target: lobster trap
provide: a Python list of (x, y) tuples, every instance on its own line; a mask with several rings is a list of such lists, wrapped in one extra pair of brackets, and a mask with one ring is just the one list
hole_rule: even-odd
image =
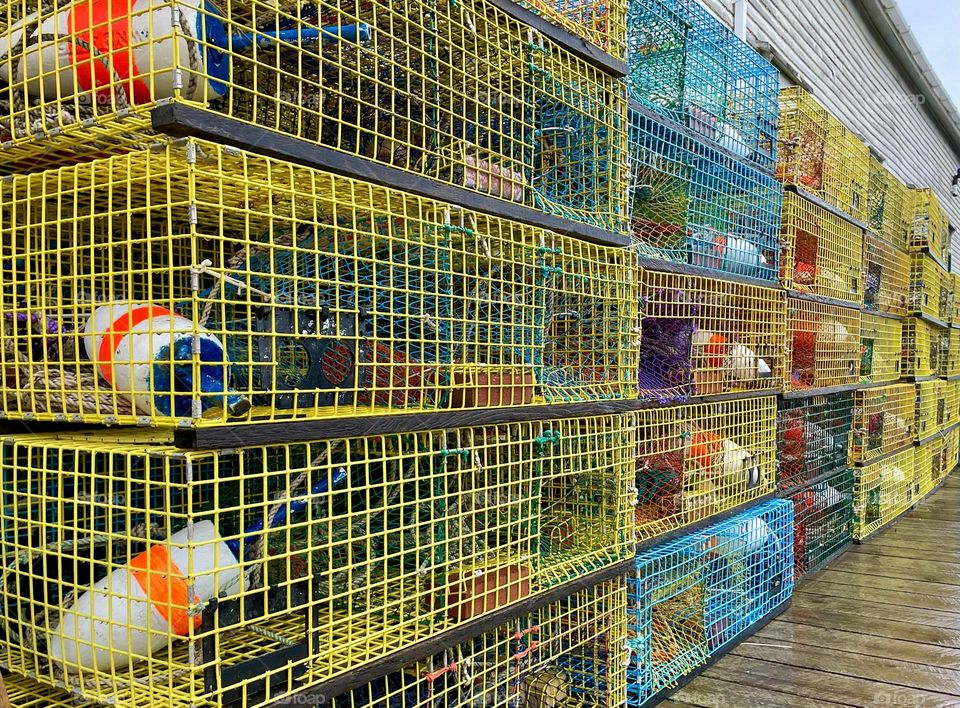
[(960, 379), (943, 382), (943, 388), (944, 410), (941, 427), (945, 430), (960, 422)]
[(859, 306), (864, 301), (863, 272), (863, 233), (860, 228), (793, 191), (786, 191), (783, 196), (780, 268), (780, 281), (787, 289), (849, 302)]
[(872, 233), (899, 248), (906, 248), (910, 223), (911, 195), (905, 184), (886, 168), (871, 154), (869, 161), (868, 204), (869, 217), (868, 222)]
[(636, 555), (636, 574), (628, 577), (628, 633), (631, 655), (627, 671), (627, 705), (639, 706), (676, 684), (678, 680), (703, 664), (749, 626), (765, 618), (789, 599), (793, 591), (793, 505), (787, 500), (769, 500), (727, 520)]
[(15, 674), (5, 673), (3, 680), (6, 688), (10, 706), (17, 708), (91, 708), (94, 704), (83, 702), (78, 702), (66, 691), (62, 689), (43, 685), (28, 677)]
[(912, 441), (916, 432), (916, 390), (914, 384), (904, 383), (883, 387), (862, 389), (854, 392), (854, 412), (851, 457), (853, 461), (860, 463), (891, 453)]
[(902, 373), (906, 376), (918, 377), (935, 376), (949, 359), (950, 335), (949, 330), (915, 317), (906, 317), (902, 323), (903, 342), (902, 359)]
[(637, 502), (635, 512), (637, 538), (644, 541), (741, 506), (772, 492), (776, 489), (775, 396), (642, 410), (638, 412), (638, 455), (636, 461)]
[(917, 446), (915, 450), (915, 470), (912, 495), (915, 504), (934, 489), (946, 473), (948, 464), (947, 457), (950, 451), (947, 436), (943, 435), (937, 435)]
[[(68, 0), (25, 0), (7, 5), (0, 18), (7, 65), (0, 158), (6, 172), (43, 168), (132, 149), (154, 140), (150, 116), (158, 104), (199, 109), (202, 125), (221, 122), (220, 134), (238, 134), (248, 124), (350, 155), (617, 232), (624, 232), (626, 176), (621, 169), (627, 138), (622, 119), (626, 97), (622, 84), (484, 0), (448, 3), (390, 0), (303, 3), (227, 2), (222, 10), (208, 2), (163, 0), (102, 16)], [(262, 144), (270, 135), (249, 138)]]
[(950, 322), (960, 327), (960, 274), (951, 273), (951, 301)]
[(852, 391), (833, 394), (779, 401), (777, 412), (777, 482), (781, 491), (790, 489), (834, 471), (849, 466), (851, 435), (854, 408)]
[(910, 508), (915, 496), (915, 448), (910, 445), (890, 456), (854, 470), (853, 521), (853, 539), (863, 540)]
[(618, 707), (625, 703), (626, 619), (626, 587), (623, 578), (618, 578), (578, 592), (429, 658), (410, 665), (329, 702), (333, 708), (373, 708), (378, 705), (399, 708), (435, 708), (483, 706), (509, 708), (523, 706)]
[(922, 314), (938, 319), (946, 325), (952, 316), (953, 302), (953, 276), (928, 254), (920, 252), (910, 253), (911, 263), (908, 308), (911, 313)]
[(940, 476), (934, 483), (939, 484), (945, 477), (955, 470), (958, 464), (958, 455), (960, 455), (960, 427), (955, 427), (947, 432), (945, 436), (945, 447), (942, 458), (943, 465), (940, 471)]
[(846, 546), (852, 540), (854, 472), (851, 468), (839, 470), (828, 478), (796, 492), (790, 498), (794, 507), (794, 572), (796, 581), (814, 572)]
[(624, 60), (626, 56), (626, 18), (627, 4), (626, 0), (520, 0), (518, 4), (532, 11), (558, 26), (590, 42), (617, 59)]
[(915, 251), (922, 251), (932, 254), (942, 262), (946, 262), (949, 255), (950, 239), (950, 229), (949, 218), (932, 188), (911, 188), (910, 193), (909, 228), (909, 249)]
[(641, 257), (691, 265), (704, 269), (769, 281), (777, 277), (782, 188), (772, 177), (720, 151), (710, 144), (643, 112), (630, 108), (631, 207), (630, 220), (635, 249)]
[(787, 297), (788, 326), (787, 337), (787, 352), (788, 368), (791, 372), (789, 389), (802, 390), (853, 384), (859, 381), (861, 312), (857, 309), (842, 307), (795, 297)]
[(631, 416), (529, 423), (185, 453), (160, 443), (145, 443), (128, 431), (101, 435), (29, 436), (5, 441), (1, 450), (3, 512), (0, 660), (13, 671), (32, 674), (46, 685), (65, 685), (81, 698), (123, 706), (260, 705), (344, 673), (489, 612), (508, 606), (560, 581), (565, 567), (585, 574), (631, 557), (630, 503), (636, 444)]
[(196, 140), (15, 178), (0, 184), (0, 264), (6, 274), (0, 298), (0, 325), (3, 329), (4, 414), (6, 418), (198, 426), (304, 417), (325, 418), (421, 410), (444, 410), (635, 397), (637, 284), (631, 254), (400, 192)]
[(865, 222), (868, 216), (869, 150), (865, 144), (806, 91), (797, 86), (780, 89), (776, 172), (778, 179), (787, 184), (795, 185), (815, 195), (856, 219)]
[(946, 381), (935, 379), (915, 383), (916, 399), (915, 436), (916, 440), (923, 440), (943, 430), (948, 421)]
[(960, 377), (960, 327), (955, 326), (950, 328), (949, 332), (947, 335), (948, 344), (946, 356), (941, 358), (938, 375), (951, 378)]
[(629, 0), (627, 15), (627, 49), (629, 97), (640, 104), (699, 134), (742, 159), (749, 160), (766, 170), (772, 170), (775, 161), (777, 108), (778, 70), (695, 0)]
[(861, 347), (860, 376), (862, 381), (868, 383), (881, 383), (897, 381), (900, 377), (902, 342), (902, 321), (895, 317), (864, 313), (861, 322)]
[(907, 252), (867, 231), (864, 237), (864, 304), (867, 311), (878, 311), (900, 316), (906, 314), (911, 271), (911, 258)]
[(637, 382), (640, 398), (665, 402), (686, 401), (689, 397), (751, 391), (779, 391), (783, 388), (786, 297), (781, 290), (692, 275), (655, 271), (644, 268), (641, 272), (640, 320), (641, 328)]

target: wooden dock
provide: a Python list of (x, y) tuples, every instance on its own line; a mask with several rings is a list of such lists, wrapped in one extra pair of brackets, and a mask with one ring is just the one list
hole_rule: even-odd
[(801, 583), (788, 610), (662, 704), (664, 708), (700, 707), (749, 708), (810, 708), (844, 706), (960, 707), (960, 473), (955, 472), (940, 490), (891, 527), (850, 550), (813, 577)]

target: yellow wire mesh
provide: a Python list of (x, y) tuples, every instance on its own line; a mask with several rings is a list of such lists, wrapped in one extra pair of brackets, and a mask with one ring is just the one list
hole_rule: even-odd
[(790, 388), (794, 390), (810, 389), (857, 383), (859, 379), (860, 363), (860, 337), (861, 315), (860, 310), (831, 305), (798, 298), (788, 297), (787, 304), (788, 323), (787, 344), (788, 368), (791, 372)]
[(856, 462), (864, 462), (894, 451), (911, 442), (914, 437), (916, 410), (916, 388), (910, 382), (888, 386), (858, 390), (854, 392), (854, 410), (851, 459)]
[(942, 376), (947, 377), (951, 377), (960, 376), (960, 328), (950, 328), (948, 336), (949, 343), (946, 357), (942, 358), (940, 362), (941, 366), (938, 373)]
[(934, 191), (930, 188), (910, 188), (911, 198), (909, 240), (909, 249), (914, 250), (924, 250), (933, 254), (945, 263), (949, 255), (949, 246), (950, 236), (948, 215), (942, 207)]
[(593, 43), (614, 57), (622, 60), (626, 59), (626, 0), (614, 0), (610, 2), (594, 0), (521, 0), (517, 3), (531, 10), (553, 23)]
[(944, 411), (942, 417), (942, 427), (947, 428), (960, 421), (960, 380), (943, 381)]
[(960, 428), (955, 428), (946, 434), (945, 439), (945, 448), (943, 454), (943, 464), (939, 471), (939, 476), (934, 483), (939, 483), (944, 477), (952, 472), (957, 466), (960, 453)]
[(870, 160), (868, 209), (869, 213), (869, 224), (873, 233), (900, 248), (907, 248), (911, 195), (906, 185), (880, 163), (872, 154)]
[(638, 540), (655, 537), (742, 505), (774, 490), (776, 486), (776, 397), (766, 397), (643, 410), (638, 415), (639, 453), (636, 462), (637, 507), (635, 513)]
[(639, 397), (664, 401), (685, 400), (690, 396), (752, 391), (778, 391), (783, 388), (786, 297), (782, 291), (705, 277), (642, 269), (640, 306), (641, 328), (638, 380)]
[(0, 19), (1, 34), (8, 53), (3, 100), (3, 168), (9, 171), (46, 167), (134, 148), (151, 141), (150, 112), (159, 103), (186, 104), (418, 174), (625, 233), (626, 176), (621, 158), (626, 149), (624, 84), (574, 56), (485, 0), (438, 3), (421, 0), (323, 1), (306, 5), (259, 0), (228, 0), (220, 4), (156, 0), (107, 15), (100, 5), (77, 5), (70, 0), (20, 0), (6, 4)]
[(902, 323), (900, 319), (865, 313), (862, 315), (861, 332), (861, 348), (860, 371), (861, 382), (869, 383), (893, 382), (900, 378), (902, 343)]
[(3, 631), (0, 660), (16, 672), (29, 673), (47, 685), (67, 685), (81, 697), (127, 707), (221, 705), (243, 694), (248, 708), (358, 667), (465, 621), (517, 601), (572, 575), (583, 575), (630, 557), (633, 540), (631, 522), (636, 446), (634, 417), (625, 415), (243, 448), (229, 451), (182, 452), (164, 444), (141, 443), (133, 430), (97, 435), (29, 436), (6, 440), (0, 450), (3, 501), (2, 584)]
[(783, 183), (796, 185), (816, 195), (855, 218), (865, 222), (868, 217), (869, 150), (864, 143), (801, 87), (789, 87), (780, 90), (778, 126), (777, 176)]
[(626, 677), (623, 667), (628, 655), (626, 647), (626, 584), (622, 578), (583, 590), (428, 659), (411, 665), (349, 693), (328, 701), (332, 708), (356, 708), (388, 705), (394, 708), (441, 708), (447, 706), (480, 706), (510, 708), (514, 706), (575, 707), (595, 706), (612, 708), (624, 705), (626, 700)]
[(917, 447), (915, 451), (915, 469), (914, 484), (912, 493), (915, 502), (931, 491), (942, 477), (945, 464), (945, 456), (948, 448), (946, 436), (941, 435), (934, 438)]
[(784, 287), (806, 293), (848, 301), (860, 305), (864, 301), (863, 272), (863, 238), (861, 229), (794, 192), (786, 191), (784, 195), (781, 240), (780, 279)]
[(862, 540), (910, 508), (914, 498), (915, 474), (914, 448), (912, 445), (889, 457), (861, 468), (855, 468), (853, 537), (857, 540)]
[(947, 381), (937, 380), (916, 382), (916, 413), (915, 434), (916, 440), (922, 440), (942, 430), (947, 423)]
[(953, 324), (960, 325), (960, 274), (955, 274), (951, 274), (951, 311), (950, 322)]
[(911, 262), (910, 255), (905, 251), (868, 232), (865, 236), (864, 255), (864, 300), (866, 309), (884, 312), (896, 315), (906, 314), (910, 281), (910, 270)]
[(937, 375), (947, 359), (950, 343), (950, 335), (947, 330), (915, 317), (908, 317), (903, 320), (902, 336), (903, 340), (902, 375), (919, 377)]
[(2, 407), (7, 418), (131, 424), (211, 425), (297, 417), (327, 418), (420, 410), (459, 409), (636, 397), (638, 283), (630, 252), (600, 246), (430, 200), (204, 142), (188, 141), (55, 170), (14, 177), (0, 184), (0, 261), (7, 285), (0, 297), (0, 323), (5, 337), (0, 358), (7, 383)]
[(58, 688), (43, 685), (28, 677), (16, 674), (6, 673), (3, 678), (11, 708), (83, 708), (94, 705), (86, 702), (75, 702), (74, 698), (66, 691)]
[(908, 308), (911, 313), (926, 314), (947, 323), (952, 315), (952, 276), (943, 267), (927, 254), (918, 252), (910, 253), (911, 260)]

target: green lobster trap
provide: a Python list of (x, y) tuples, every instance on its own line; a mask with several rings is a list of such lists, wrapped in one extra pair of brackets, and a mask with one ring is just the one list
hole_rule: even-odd
[(772, 492), (776, 487), (776, 399), (772, 396), (642, 410), (638, 412), (638, 455), (636, 461), (637, 503), (635, 513), (637, 539), (642, 541), (661, 535), (741, 506)]
[(898, 248), (906, 248), (910, 226), (911, 194), (905, 184), (886, 168), (871, 154), (869, 164), (868, 201), (869, 218), (868, 223), (872, 232)]
[(816, 571), (845, 547), (852, 540), (853, 522), (853, 503), (854, 473), (851, 468), (839, 470), (827, 478), (794, 493), (790, 498), (794, 506), (794, 577), (796, 581)]
[(480, 0), (453, 3), (383, 0), (309, 3), (237, 0), (220, 7), (197, 0), (134, 2), (107, 15), (102, 5), (61, 0), (8, 3), (0, 16), (0, 33), (6, 56), (1, 162), (7, 172), (44, 168), (129, 150), (157, 140), (151, 121), (156, 106), (189, 115), (202, 127), (258, 145), (270, 140), (270, 132), (292, 136), (311, 144), (614, 231), (625, 232), (625, 89), (622, 83), (565, 50), (493, 4)]
[(628, 415), (494, 426), (185, 453), (160, 442), (145, 442), (128, 432), (9, 438), (0, 449), (3, 507), (0, 661), (14, 672), (29, 673), (45, 685), (66, 685), (78, 697), (123, 707), (225, 705), (235, 702), (253, 707), (361, 667), (392, 652), (529, 597), (546, 588), (629, 559), (633, 540), (631, 521), (636, 440), (634, 419)]
[(46, 172), (17, 176), (0, 184), (0, 262), (6, 275), (0, 294), (0, 322), (4, 336), (0, 358), (6, 383), (2, 405), (5, 418), (125, 424), (198, 426), (299, 418), (326, 418), (636, 397), (638, 282), (632, 254), (401, 192), (199, 141), (188, 141)]
[(851, 434), (854, 424), (854, 396), (852, 391), (777, 401), (777, 478), (778, 488), (783, 491), (795, 488), (829, 473), (849, 466), (851, 453)]
[(911, 270), (911, 258), (907, 252), (867, 231), (864, 238), (864, 306), (867, 311), (877, 311), (900, 316), (907, 313), (908, 298)]
[(904, 376), (923, 377), (937, 375), (948, 359), (950, 343), (950, 334), (949, 330), (915, 317), (906, 317), (902, 324), (903, 341), (902, 362), (902, 372)]
[(875, 314), (863, 313), (861, 324), (861, 349), (860, 372), (861, 381), (868, 383), (881, 383), (897, 381), (900, 377), (902, 342), (902, 323), (899, 318)]
[(863, 540), (908, 510), (916, 497), (915, 490), (915, 454), (913, 445), (909, 445), (895, 454), (865, 466), (854, 468), (853, 523), (853, 539)]
[(946, 262), (949, 255), (950, 237), (949, 218), (932, 188), (910, 188), (909, 229), (909, 249), (913, 251), (922, 251), (932, 254), (942, 262)]
[(916, 390), (914, 384), (903, 383), (887, 386), (863, 389), (854, 392), (853, 427), (851, 459), (856, 462), (866, 462), (877, 457), (891, 453), (908, 444), (914, 439), (916, 427)]
[(910, 283), (908, 306), (909, 313), (923, 314), (937, 319), (947, 324), (952, 316), (953, 302), (953, 276), (930, 255), (922, 252), (911, 252)]
[(787, 302), (788, 323), (787, 328), (787, 359), (791, 377), (788, 389), (803, 390), (854, 384), (859, 380), (860, 362), (860, 338), (861, 314), (860, 310), (800, 298), (788, 297)]

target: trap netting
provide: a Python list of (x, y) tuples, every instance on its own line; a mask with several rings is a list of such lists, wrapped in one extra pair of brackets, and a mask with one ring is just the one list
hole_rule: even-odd
[(780, 490), (787, 490), (835, 470), (846, 468), (850, 461), (850, 447), (854, 408), (852, 391), (777, 402), (777, 482)]
[(857, 309), (842, 307), (788, 296), (787, 305), (788, 322), (787, 341), (788, 368), (791, 372), (789, 388), (799, 390), (853, 384), (859, 380), (860, 362), (860, 338), (861, 312)]
[(851, 468), (838, 471), (826, 479), (794, 493), (790, 498), (794, 506), (794, 573), (797, 580), (817, 570), (852, 540), (853, 520), (853, 497), (854, 473)]

